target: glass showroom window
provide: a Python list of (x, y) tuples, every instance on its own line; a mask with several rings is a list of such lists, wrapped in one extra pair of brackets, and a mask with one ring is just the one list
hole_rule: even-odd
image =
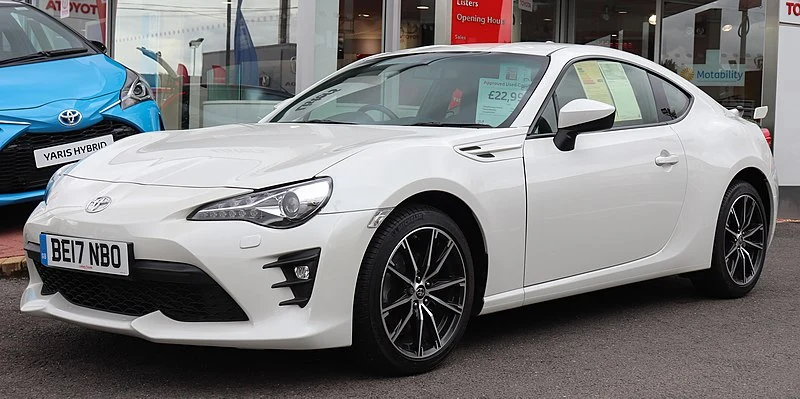
[(656, 1), (652, 0), (646, 1), (602, 2), (587, 0), (573, 0), (574, 18), (571, 33), (575, 43), (595, 45), (614, 48), (636, 54), (651, 60), (655, 60), (655, 23)]
[(81, 34), (88, 39), (106, 43), (106, 28), (107, 0), (65, 0), (64, 5), (70, 9), (62, 14), (62, 0), (25, 0), (25, 2), (34, 6), (42, 10), (51, 15)]
[(430, 45), (434, 45), (435, 19), (435, 0), (403, 0), (401, 7), (401, 20), (400, 49), (406, 49)]
[(765, 4), (760, 0), (720, 0), (716, 1), (702, 1), (694, 3), (665, 1), (662, 32), (661, 63), (701, 88), (726, 107), (733, 108), (740, 106), (744, 107), (746, 117), (751, 116), (753, 109), (761, 105), (765, 24)]
[(514, 2), (514, 28), (513, 37), (514, 41), (521, 41), (525, 42), (532, 41), (537, 42), (552, 41), (556, 41), (556, 28), (558, 0), (530, 1), (518, 1)]
[(151, 0), (116, 0), (115, 58), (143, 75), (152, 86), (168, 129), (192, 128), (238, 122), (255, 122), (271, 111), (276, 103), (295, 95), (296, 49), (295, 43), (297, 0), (180, 0), (162, 4)]
[(383, 1), (367, 0), (339, 0), (339, 42), (337, 67), (341, 68), (357, 60), (382, 52), (383, 26)]

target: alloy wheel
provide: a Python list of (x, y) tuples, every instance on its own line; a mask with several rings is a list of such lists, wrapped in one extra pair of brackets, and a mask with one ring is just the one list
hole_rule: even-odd
[(731, 278), (737, 285), (744, 286), (750, 284), (757, 275), (763, 262), (765, 253), (765, 245), (767, 236), (763, 210), (757, 200), (749, 194), (745, 194), (738, 197), (733, 203), (728, 213), (725, 226), (725, 237), (724, 244), (725, 262), (728, 273)]
[(380, 309), (384, 330), (393, 346), (406, 357), (413, 359), (424, 359), (435, 355), (449, 343), (459, 326), (468, 292), (466, 269), (462, 254), (455, 241), (443, 230), (433, 227), (422, 227), (407, 234), (395, 247), (385, 267), (381, 282)]

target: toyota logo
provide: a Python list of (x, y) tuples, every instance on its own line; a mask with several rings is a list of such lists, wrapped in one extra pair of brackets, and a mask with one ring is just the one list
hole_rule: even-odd
[(65, 126), (75, 126), (79, 124), (82, 119), (82, 114), (78, 111), (73, 109), (69, 109), (63, 111), (59, 114), (58, 119), (61, 124)]
[(97, 213), (102, 211), (108, 207), (111, 202), (111, 198), (106, 196), (102, 196), (104, 197), (99, 197), (93, 200), (88, 203), (85, 209), (87, 213)]

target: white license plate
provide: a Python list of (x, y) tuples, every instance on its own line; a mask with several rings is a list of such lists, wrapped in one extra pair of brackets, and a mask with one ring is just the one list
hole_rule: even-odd
[(37, 168), (42, 168), (50, 166), (74, 162), (85, 158), (92, 153), (97, 151), (113, 143), (114, 141), (113, 135), (106, 135), (97, 138), (89, 139), (51, 147), (34, 150), (35, 163)]
[(124, 276), (129, 276), (129, 243), (89, 239), (44, 234), (40, 234), (41, 264), (46, 267), (55, 267)]

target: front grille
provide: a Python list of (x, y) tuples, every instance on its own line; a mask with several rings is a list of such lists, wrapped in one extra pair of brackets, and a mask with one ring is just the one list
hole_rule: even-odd
[(42, 295), (51, 295), (58, 292), (68, 301), (79, 306), (107, 312), (132, 316), (142, 316), (159, 310), (166, 316), (177, 321), (188, 322), (220, 322), (247, 321), (248, 317), (241, 308), (222, 287), (201, 270), (191, 265), (158, 262), (138, 261), (131, 265), (131, 277), (121, 277), (48, 267), (44, 267), (38, 260), (38, 253), (29, 252), (29, 256), (33, 259), (38, 273), (43, 281)]
[(139, 133), (136, 128), (121, 122), (109, 120), (105, 120), (92, 126), (82, 130), (58, 133), (25, 133), (17, 137), (0, 150), (0, 194), (22, 192), (36, 190), (45, 188), (50, 178), (61, 165), (56, 165), (40, 169), (36, 167), (33, 151), (39, 149), (105, 136), (111, 134), (115, 141)]

